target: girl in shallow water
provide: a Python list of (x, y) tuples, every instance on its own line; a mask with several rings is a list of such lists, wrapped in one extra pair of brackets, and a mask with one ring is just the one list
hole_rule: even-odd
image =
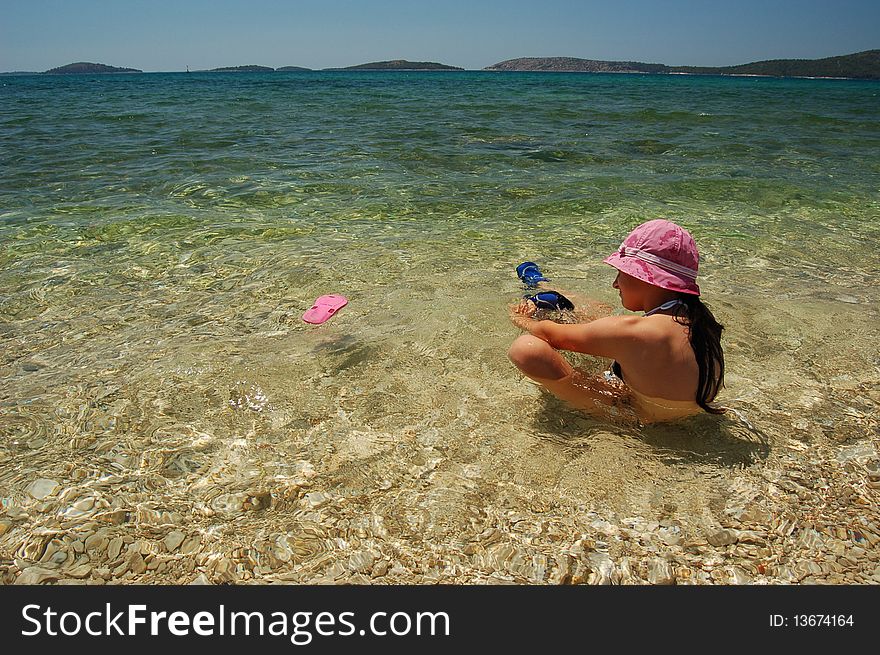
[[(567, 325), (533, 318), (538, 306), (528, 299), (511, 308), (511, 321), (529, 334), (520, 336), (511, 346), (507, 355), (520, 371), (558, 397), (579, 408), (607, 417), (613, 408), (628, 404), (642, 422), (672, 421), (706, 411), (717, 415), (725, 410), (710, 405), (723, 385), (724, 361), (720, 339), (723, 328), (700, 299), (696, 279), (699, 259), (695, 241), (687, 231), (671, 222), (659, 218), (640, 225), (628, 235), (618, 250), (604, 260), (619, 271), (612, 285), (619, 292), (622, 305), (628, 310), (645, 312), (643, 316), (594, 316), (601, 313), (594, 303), (592, 321)], [(573, 351), (614, 360), (604, 378), (595, 378), (575, 369), (557, 350)], [(542, 280), (536, 285), (546, 290), (551, 288)], [(531, 273), (543, 280), (536, 268)]]

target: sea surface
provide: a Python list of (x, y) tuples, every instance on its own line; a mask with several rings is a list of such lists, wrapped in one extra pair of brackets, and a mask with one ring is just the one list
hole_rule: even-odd
[[(546, 537), (545, 556), (565, 546), (552, 530), (588, 532), (594, 521), (661, 520), (695, 534), (723, 527), (724, 498), (786, 457), (823, 467), (847, 447), (876, 463), (880, 325), (880, 83), (856, 81), (675, 76), (464, 72), (307, 73), (6, 76), (0, 80), (0, 492), (5, 518), (0, 561), (24, 558), (35, 535), (60, 524), (68, 535), (89, 534), (104, 514), (127, 517), (116, 528), (151, 545), (172, 529), (199, 536), (201, 547), (232, 561), (233, 581), (347, 579), (384, 560), (394, 581), (481, 581), (492, 575), (534, 582), (548, 581), (552, 566), (520, 565), (508, 551), (490, 566), (463, 546), (498, 529), (500, 542), (525, 551)], [(601, 262), (636, 224), (662, 216), (690, 229), (700, 247), (702, 296), (724, 326), (727, 379), (720, 402), (736, 411), (670, 426), (632, 427), (593, 419), (559, 403), (522, 378), (505, 356), (518, 331), (508, 322), (508, 305), (525, 294), (513, 270), (523, 260), (537, 261), (555, 284), (618, 306), (612, 270)], [(317, 295), (343, 293), (350, 304), (321, 327), (300, 320)], [(240, 551), (269, 541), (289, 555), (249, 562)], [(607, 363), (583, 356), (577, 364), (598, 373)], [(278, 535), (298, 535), (304, 542), (280, 547)], [(161, 567), (144, 579), (163, 580)]]

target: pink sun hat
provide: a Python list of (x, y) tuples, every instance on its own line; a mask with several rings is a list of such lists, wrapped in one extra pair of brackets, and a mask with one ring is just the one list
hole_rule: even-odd
[(618, 250), (602, 261), (629, 275), (650, 284), (667, 290), (694, 295), (701, 295), (696, 280), (698, 269), (699, 257), (695, 241), (688, 231), (672, 222), (662, 219), (655, 219), (638, 226), (626, 237)]

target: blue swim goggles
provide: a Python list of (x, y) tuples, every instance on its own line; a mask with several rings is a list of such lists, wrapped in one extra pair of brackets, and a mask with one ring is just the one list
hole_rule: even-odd
[(551, 291), (547, 291), (525, 298), (534, 303), (538, 309), (553, 310), (574, 310), (574, 304), (568, 298), (557, 292)]

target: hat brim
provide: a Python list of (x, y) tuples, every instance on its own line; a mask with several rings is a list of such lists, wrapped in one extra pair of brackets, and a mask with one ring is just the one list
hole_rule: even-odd
[(694, 280), (667, 270), (633, 256), (623, 256), (616, 251), (602, 261), (607, 264), (628, 275), (654, 286), (671, 291), (699, 296), (701, 291)]

